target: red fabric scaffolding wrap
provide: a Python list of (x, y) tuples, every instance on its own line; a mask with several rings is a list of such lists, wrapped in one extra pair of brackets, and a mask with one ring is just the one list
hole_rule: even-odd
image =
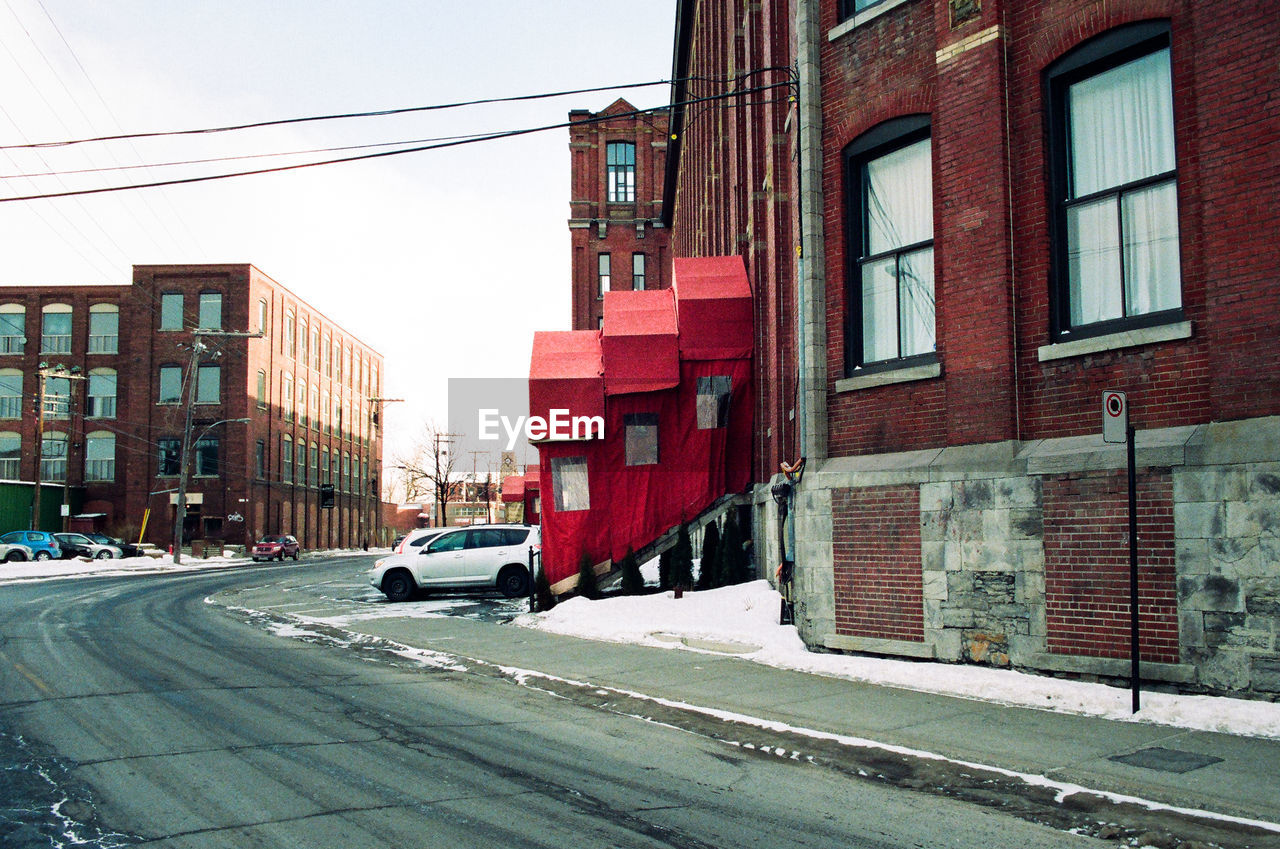
[[(600, 397), (605, 425), (603, 438), (539, 442), (540, 490), (547, 495), (541, 510), (543, 564), (552, 585), (576, 575), (584, 554), (590, 563), (621, 560), (629, 548), (640, 549), (677, 524), (692, 519), (722, 495), (743, 490), (750, 481), (750, 450), (754, 392), (751, 381), (752, 303), (745, 269), (739, 257), (674, 260), (674, 290), (606, 293), (604, 332), (537, 333), (530, 373), (530, 413), (537, 416), (558, 408), (583, 416), (576, 405)], [(590, 383), (591, 347), (587, 337), (595, 337), (603, 373)], [(628, 466), (628, 424), (632, 426), (633, 462)], [(570, 483), (557, 492), (556, 475)], [(655, 422), (657, 463), (652, 461)]]

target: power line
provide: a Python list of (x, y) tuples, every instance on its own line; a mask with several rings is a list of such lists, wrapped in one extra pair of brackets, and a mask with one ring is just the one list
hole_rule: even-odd
[(491, 104), (527, 101), (671, 84), (670, 79), (645, 82), (586, 88), (553, 92), (521, 95), (381, 110), (298, 117), (207, 128), (130, 133), (48, 142), (0, 145), (0, 149), (22, 149), (60, 147), (117, 140), (211, 134), (293, 124), (357, 118), (382, 117)]
[[(477, 136), (392, 150), (283, 166), (142, 183), (23, 196), (0, 198), (0, 203), (17, 202), (108, 193), (131, 190), (208, 182), (239, 177), (278, 173), (316, 167), (376, 159), (504, 139), (564, 128), (583, 123), (597, 123), (654, 112), (655, 108), (598, 116), (578, 121), (569, 121), (536, 127), (482, 134)], [(663, 109), (721, 100), (791, 86), (790, 81), (769, 84), (691, 100), (656, 108)]]
[[(44, 4), (42, 0), (36, 0), (36, 4), (70, 56), (91, 91), (106, 112), (116, 130), (122, 130), (118, 119), (74, 49)], [(173, 232), (169, 226), (170, 219), (175, 220), (185, 233), (190, 245), (199, 247), (200, 243), (180, 211), (172, 203), (166, 193), (161, 192), (160, 199), (168, 208), (169, 216), (161, 216), (145, 197), (140, 198), (141, 203), (156, 220), (162, 230), (176, 243)], [(82, 116), (91, 123), (88, 115), (78, 99), (46, 58), (46, 63), (76, 104)], [(141, 161), (141, 156), (131, 142), (129, 148), (135, 158)], [(34, 38), (31, 38), (37, 50), (43, 54)], [(113, 162), (119, 162), (115, 155), (109, 152)], [(10, 5), (11, 13), (17, 16)]]
[(188, 165), (211, 164), (215, 163), (314, 154), (431, 143), (478, 138), (488, 135), (488, 133), (474, 133), (460, 135), (362, 144), (300, 150), (238, 155), (185, 160), (179, 160), (145, 164), (39, 172), (12, 174), (0, 174), (0, 180), (7, 179), (46, 177), (147, 169)]

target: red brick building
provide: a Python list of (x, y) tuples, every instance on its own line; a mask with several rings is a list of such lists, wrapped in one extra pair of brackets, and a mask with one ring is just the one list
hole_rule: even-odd
[[(43, 441), (41, 479), (83, 490), (82, 510), (107, 531), (134, 538), (146, 521), (145, 539), (163, 547), (171, 543), (182, 442), (188, 405), (192, 419), (185, 540), (210, 538), (243, 545), (265, 532), (293, 532), (307, 548), (356, 546), (375, 536), (380, 528), (378, 486), (382, 438), (377, 424), (382, 368), (381, 356), (291, 292), (248, 264), (184, 266), (135, 266), (132, 286), (3, 287), (0, 297), (0, 478), (31, 482), (37, 478), (35, 444)], [(23, 413), (34, 405), (41, 365), (73, 369), (86, 380), (48, 378), (43, 440), (37, 440), (37, 418)], [(321, 508), (321, 484), (333, 484), (333, 508)], [(28, 526), (29, 515), (5, 515), (4, 528)], [(42, 502), (43, 525), (52, 527), (58, 520)]]
[[(1143, 675), (1206, 690), (1274, 697), (1280, 685), (1280, 375), (1273, 362), (1280, 354), (1280, 247), (1273, 201), (1280, 192), (1280, 27), (1270, 6), (1253, 2), (1027, 0), (801, 0), (745, 6), (714, 0), (679, 3), (674, 79), (769, 79), (770, 68), (798, 66), (794, 100), (741, 97), (729, 108), (677, 107), (672, 115), (668, 213), (676, 255), (741, 253), (754, 282), (761, 405), (756, 474), (757, 551), (768, 574), (779, 558), (768, 490), (779, 460), (802, 453), (809, 463), (792, 502), (798, 626), (809, 645), (1104, 676), (1128, 674), (1127, 506), (1124, 448), (1101, 441), (1103, 390), (1126, 391), (1137, 443)], [(673, 101), (691, 100), (677, 83)]]
[(661, 214), (666, 156), (667, 116), (665, 110), (640, 111), (621, 98), (599, 113), (576, 109), (569, 114), (570, 126), (571, 178), (572, 330), (599, 329), (603, 316), (603, 294), (610, 290), (669, 289), (670, 252)]

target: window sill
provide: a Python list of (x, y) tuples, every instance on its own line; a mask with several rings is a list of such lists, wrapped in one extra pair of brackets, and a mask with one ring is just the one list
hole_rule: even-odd
[(942, 372), (941, 364), (936, 362), (927, 364), (879, 372), (836, 380), (835, 388), (837, 393), (867, 389), (901, 383), (930, 379), (940, 377)]
[(835, 41), (856, 28), (909, 1), (907, 0), (885, 0), (883, 2), (857, 13), (852, 17), (840, 23), (828, 32), (828, 41)]
[(1044, 362), (1144, 345), (1190, 338), (1192, 334), (1192, 324), (1189, 320), (1176, 323), (1132, 330), (1083, 339), (1046, 345), (1038, 348), (1038, 361)]

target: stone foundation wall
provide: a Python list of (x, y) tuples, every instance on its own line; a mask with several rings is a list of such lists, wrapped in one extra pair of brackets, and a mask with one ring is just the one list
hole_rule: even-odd
[[(1097, 436), (830, 459), (805, 476), (795, 500), (797, 626), (812, 648), (858, 651), (1111, 678), (1128, 675), (1127, 525), (1117, 525), (1114, 503), (1125, 504), (1124, 446), (1106, 445)], [(1191, 690), (1280, 699), (1280, 417), (1139, 432), (1137, 450), (1140, 490), (1139, 531), (1145, 678), (1171, 682)], [(884, 629), (839, 626), (837, 610), (840, 550), (860, 550), (846, 529), (865, 526), (866, 515), (885, 491), (919, 493), (919, 598), (903, 600), (918, 607), (924, 626), (923, 641), (884, 638)], [(849, 524), (849, 511), (859, 511), (861, 523)], [(1087, 531), (1098, 524), (1096, 541)], [(1056, 584), (1046, 587), (1046, 570)]]

